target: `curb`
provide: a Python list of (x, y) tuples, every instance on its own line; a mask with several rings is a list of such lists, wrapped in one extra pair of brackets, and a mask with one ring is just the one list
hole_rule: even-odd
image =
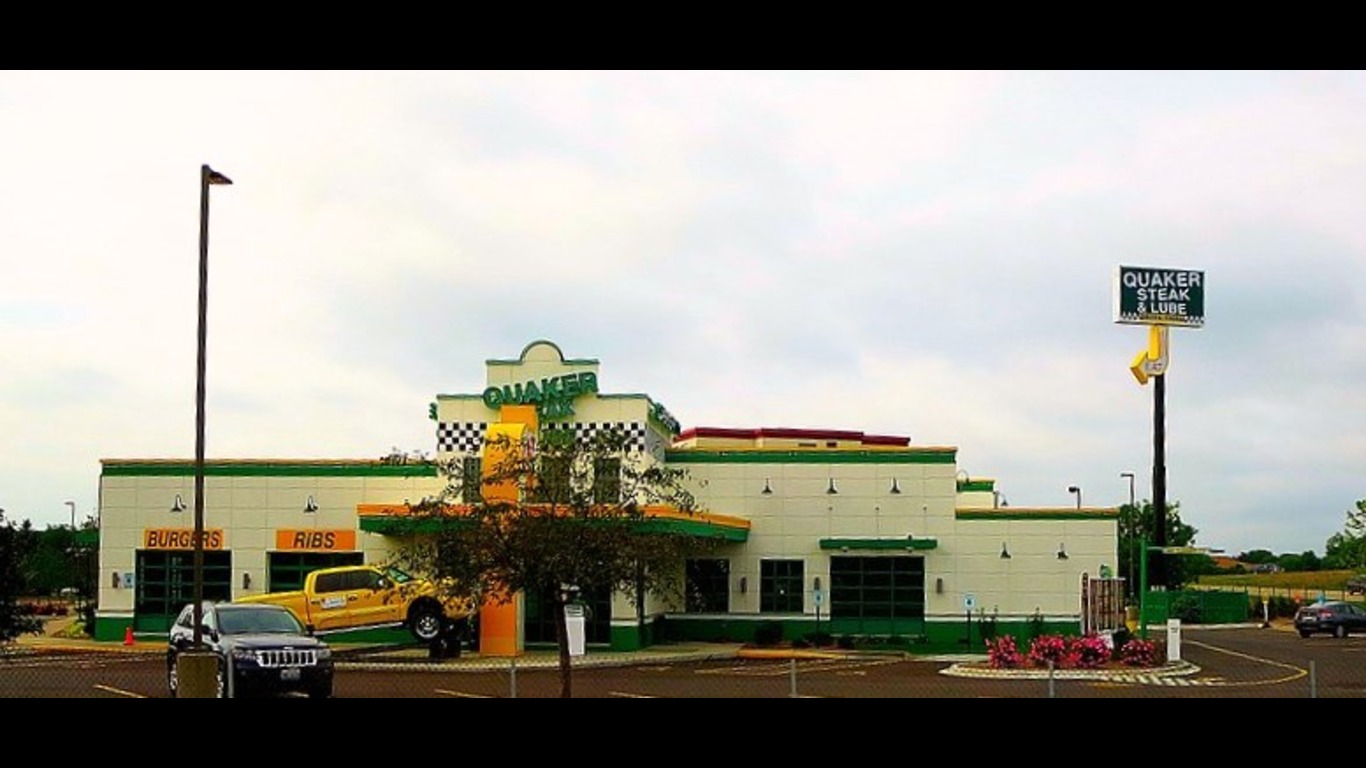
[(1188, 676), (1200, 672), (1200, 667), (1185, 661), (1169, 662), (1159, 667), (1139, 667), (1119, 669), (1075, 669), (1053, 670), (1032, 668), (996, 669), (955, 663), (939, 672), (945, 675), (963, 678), (1041, 680), (1051, 679), (1060, 680), (1130, 680), (1136, 677), (1159, 678)]

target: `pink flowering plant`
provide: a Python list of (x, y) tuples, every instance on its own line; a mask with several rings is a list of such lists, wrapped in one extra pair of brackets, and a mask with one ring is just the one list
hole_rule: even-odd
[(1132, 638), (1121, 648), (1120, 659), (1122, 663), (1128, 666), (1139, 667), (1156, 666), (1157, 650), (1153, 642), (1139, 638)]
[(1024, 662), (1024, 658), (1017, 646), (1015, 638), (1009, 634), (987, 641), (988, 659), (990, 666), (995, 669), (1011, 669), (1020, 667)]
[(1092, 633), (1079, 637), (1068, 638), (1068, 646), (1067, 659), (1071, 666), (1082, 669), (1096, 669), (1102, 667), (1109, 660), (1111, 653), (1111, 648), (1104, 638), (1097, 634)]
[(1069, 655), (1068, 643), (1062, 635), (1041, 635), (1032, 640), (1028, 654), (1029, 662), (1036, 667), (1043, 667), (1064, 668)]

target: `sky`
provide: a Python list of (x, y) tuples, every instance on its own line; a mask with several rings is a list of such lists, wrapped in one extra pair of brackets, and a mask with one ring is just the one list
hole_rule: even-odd
[(438, 395), (482, 391), (487, 358), (514, 358), (533, 339), (554, 340), (567, 357), (599, 359), (602, 392), (647, 393), (687, 427), (843, 429), (909, 437), (913, 445), (956, 446), (959, 469), (993, 480), (1009, 506), (1119, 506), (1153, 491), (1154, 385), (1139, 385), (1128, 367), (1147, 342), (1146, 327), (1115, 322), (1112, 281), (1120, 264), (1204, 272), (1205, 326), (1171, 329), (1165, 404), (1166, 499), (1197, 532), (1195, 544), (1229, 552), (1322, 553), (1366, 489), (1366, 74), (1355, 71), (253, 71), (0, 71), (0, 510), (40, 528), (96, 517), (101, 459), (195, 458), (200, 168), (205, 163), (234, 181), (210, 188), (205, 450), (207, 458), (377, 458), (393, 450), (435, 452), (427, 405)]

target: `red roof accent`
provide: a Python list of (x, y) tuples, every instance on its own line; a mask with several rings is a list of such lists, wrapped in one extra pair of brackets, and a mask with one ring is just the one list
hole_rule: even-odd
[(877, 445), (907, 446), (911, 438), (885, 435), (867, 435), (861, 431), (784, 428), (743, 428), (695, 427), (683, 431), (675, 438), (675, 442), (698, 438), (724, 438), (756, 440), (762, 438), (857, 441), (864, 444)]

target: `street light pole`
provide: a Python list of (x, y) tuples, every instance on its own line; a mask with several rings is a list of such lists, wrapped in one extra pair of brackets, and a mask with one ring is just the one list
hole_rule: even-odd
[(1129, 511), (1128, 516), (1130, 528), (1129, 535), (1131, 542), (1131, 554), (1128, 571), (1129, 575), (1128, 583), (1130, 591), (1136, 589), (1138, 585), (1134, 584), (1134, 575), (1135, 561), (1137, 556), (1135, 539), (1138, 533), (1136, 524), (1137, 514), (1135, 495), (1135, 472), (1122, 472), (1119, 477), (1129, 479)]
[(194, 601), (193, 605), (194, 623), (193, 642), (196, 649), (202, 648), (202, 630), (204, 503), (205, 419), (206, 338), (207, 314), (209, 203), (209, 186), (217, 184), (231, 185), (233, 181), (204, 163), (201, 167), (200, 202), (197, 362), (196, 399), (196, 451), (195, 455), (193, 565)]
[(63, 503), (68, 506), (70, 510), (71, 528), (74, 534), (76, 528), (76, 523), (75, 502), (68, 500)]
[(1075, 494), (1076, 498), (1076, 505), (1077, 509), (1080, 509), (1082, 505), (1081, 489), (1079, 486), (1073, 485), (1068, 488), (1069, 493)]

